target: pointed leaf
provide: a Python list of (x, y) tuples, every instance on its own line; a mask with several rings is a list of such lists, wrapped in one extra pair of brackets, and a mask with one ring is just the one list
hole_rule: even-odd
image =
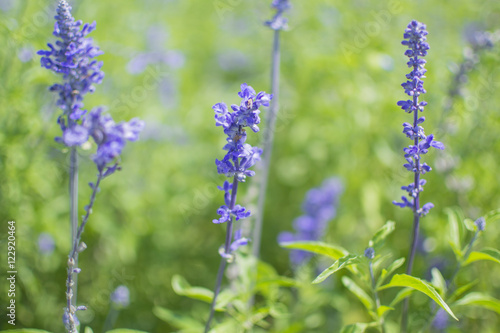
[(395, 228), (395, 222), (391, 221), (389, 221), (377, 231), (372, 238), (369, 243), (369, 247), (370, 246), (376, 249), (377, 249), (382, 245), (385, 240), (387, 236), (393, 232)]
[(329, 267), (322, 272), (312, 283), (315, 284), (322, 282), (328, 277), (338, 271), (351, 265), (358, 264), (361, 262), (361, 258), (355, 255), (351, 254), (348, 255), (344, 257), (343, 257), (336, 261)]
[(405, 258), (400, 258), (391, 263), (387, 269), (383, 269), (381, 274), (377, 282), (377, 288), (384, 283), (386, 278), (390, 276), (396, 270), (404, 264), (405, 260)]
[(455, 301), (454, 306), (463, 306), (472, 305), (484, 308), (495, 312), (500, 314), (500, 301), (486, 294), (481, 293), (477, 292), (472, 293), (468, 294), (456, 302)]
[(203, 324), (188, 316), (183, 315), (175, 313), (165, 308), (157, 306), (153, 308), (153, 313), (155, 316), (171, 325), (180, 329), (192, 329), (196, 331), (201, 331), (203, 328)]
[(174, 275), (172, 278), (172, 287), (176, 294), (183, 296), (186, 296), (190, 298), (197, 299), (209, 303), (211, 303), (213, 296), (213, 292), (208, 289), (200, 287), (192, 287), (182, 276), (178, 275)]
[(356, 324), (351, 324), (343, 327), (340, 333), (364, 333), (365, 331), (369, 326), (368, 324), (364, 323), (354, 323)]
[(291, 249), (294, 249), (306, 251), (323, 255), (331, 258), (336, 260), (349, 254), (349, 252), (341, 247), (340, 246), (336, 246), (322, 242), (310, 241), (301, 241), (299, 242), (292, 242), (280, 243), (280, 246)]
[(105, 332), (108, 333), (149, 333), (145, 331), (131, 330), (130, 330), (126, 328), (117, 328), (117, 329)]
[(447, 215), (448, 215), (448, 219), (450, 231), (448, 232), (450, 245), (458, 260), (462, 259), (463, 255), (461, 251), (460, 231), (460, 227), (458, 221), (457, 213), (449, 208), (445, 210)]
[(464, 264), (467, 265), (474, 262), (482, 260), (487, 260), (495, 262), (500, 264), (500, 251), (497, 250), (493, 248), (486, 248), (480, 251), (472, 251)]
[(390, 307), (395, 307), (398, 303), (402, 301), (411, 295), (416, 290), (409, 288), (405, 288), (398, 292), (398, 293), (390, 304)]
[(462, 295), (468, 291), (477, 284), (477, 281), (474, 281), (461, 287), (457, 289), (452, 293), (448, 299), (449, 304), (450, 303), (461, 297)]
[(86, 329), (85, 330), (84, 333), (94, 333), (92, 329), (88, 326), (84, 328)]
[(394, 310), (394, 308), (392, 307), (382, 305), (377, 309), (377, 313), (380, 318), (384, 316), (388, 311)]
[(354, 294), (363, 304), (368, 311), (372, 311), (374, 308), (374, 303), (371, 297), (360, 287), (351, 279), (346, 276), (342, 276), (342, 282), (346, 288)]
[(379, 288), (380, 290), (393, 287), (407, 287), (412, 288), (425, 294), (432, 299), (438, 304), (446, 311), (456, 320), (458, 321), (458, 318), (454, 314), (435, 289), (428, 283), (422, 280), (406, 274), (395, 274), (389, 283)]
[(446, 294), (447, 288), (447, 284), (444, 278), (438, 268), (435, 267), (431, 269), (432, 280), (431, 280), (433, 287), (434, 285), (439, 292), (441, 296), (442, 295)]

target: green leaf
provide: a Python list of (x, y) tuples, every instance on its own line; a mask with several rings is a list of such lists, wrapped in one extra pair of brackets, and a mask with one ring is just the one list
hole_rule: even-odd
[(475, 232), (477, 228), (477, 226), (475, 225), (473, 220), (469, 218), (465, 218), (467, 219), (464, 219), (464, 224), (467, 229), (472, 232)]
[(381, 274), (377, 282), (377, 288), (384, 283), (386, 278), (392, 274), (396, 270), (404, 264), (405, 260), (405, 258), (400, 258), (391, 263), (387, 269), (383, 269)]
[(108, 333), (149, 333), (145, 331), (131, 330), (130, 330), (126, 328), (117, 328), (117, 329), (105, 332)]
[(172, 287), (176, 294), (183, 296), (187, 296), (187, 297), (200, 300), (209, 303), (211, 303), (213, 296), (213, 292), (205, 288), (199, 287), (192, 287), (182, 276), (178, 275), (174, 275), (172, 278)]
[(488, 295), (481, 293), (477, 292), (473, 292), (468, 294), (456, 302), (455, 301), (454, 306), (468, 306), (472, 305), (484, 308), (495, 312), (500, 314), (500, 301)]
[(393, 232), (395, 228), (395, 222), (391, 221), (389, 221), (377, 231), (372, 238), (369, 243), (369, 247), (370, 246), (377, 250), (382, 245), (385, 240), (387, 236)]
[(500, 264), (500, 253), (497, 249), (491, 248), (486, 248), (480, 251), (475, 251), (471, 252), (464, 265), (467, 265), (474, 262), (482, 260), (487, 260), (495, 262)]
[(468, 291), (478, 283), (475, 281), (461, 287), (457, 289), (452, 293), (448, 299), (448, 303), (449, 301), (450, 303), (457, 299), (463, 294)]
[(445, 211), (448, 216), (448, 219), (450, 231), (448, 232), (450, 245), (457, 258), (459, 261), (462, 259), (463, 255), (461, 251), (460, 231), (460, 227), (458, 221), (458, 214), (454, 209), (447, 208)]
[(362, 303), (368, 311), (372, 311), (374, 308), (374, 303), (371, 297), (360, 287), (356, 284), (353, 280), (346, 276), (342, 276), (342, 282), (346, 288), (354, 294)]
[(358, 264), (361, 262), (360, 257), (357, 256), (352, 254), (350, 254), (346, 256), (341, 258), (336, 261), (329, 267), (322, 272), (312, 283), (315, 284), (322, 282), (328, 277), (338, 271), (351, 265)]
[(13, 332), (18, 333), (53, 333), (48, 331), (36, 329), (14, 329), (12, 330), (4, 330), (0, 331), (2, 333), (15, 333)]
[(85, 329), (84, 333), (94, 333), (91, 327), (87, 326)]
[(354, 323), (356, 324), (352, 324), (345, 326), (342, 328), (340, 333), (364, 333), (365, 331), (369, 326), (368, 324), (364, 323)]
[(458, 318), (454, 314), (449, 307), (434, 288), (428, 283), (422, 280), (406, 274), (395, 274), (389, 283), (378, 289), (380, 290), (385, 289), (393, 287), (407, 287), (412, 288), (423, 293), (432, 299), (438, 304), (446, 311), (456, 320), (458, 321)]
[(204, 328), (203, 324), (188, 316), (178, 314), (171, 311), (165, 308), (157, 306), (153, 308), (153, 314), (160, 319), (166, 322), (175, 327), (182, 329), (191, 329), (195, 332), (198, 332)]
[(486, 224), (488, 225), (491, 222), (493, 222), (499, 219), (500, 219), (500, 209), (496, 209), (489, 212), (484, 216)]
[(390, 307), (395, 307), (398, 303), (402, 301), (411, 295), (416, 290), (409, 288), (405, 288), (398, 292), (398, 293), (390, 304)]
[(431, 280), (433, 287), (434, 285), (441, 295), (445, 295), (446, 294), (447, 286), (446, 282), (438, 268), (435, 267), (431, 269), (432, 280)]
[(349, 254), (349, 252), (342, 247), (329, 244), (323, 242), (311, 241), (301, 241), (299, 242), (294, 242), (280, 243), (280, 247), (281, 246), (285, 248), (301, 250), (319, 254), (329, 257), (336, 260)]
[(382, 305), (377, 309), (377, 313), (380, 318), (384, 316), (388, 311), (394, 310), (394, 308), (392, 307)]

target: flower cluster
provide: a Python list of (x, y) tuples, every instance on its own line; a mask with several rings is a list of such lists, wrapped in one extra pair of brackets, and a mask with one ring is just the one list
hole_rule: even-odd
[(414, 144), (404, 149), (405, 154), (404, 156), (407, 162), (404, 166), (408, 171), (415, 173), (415, 180), (411, 185), (401, 187), (408, 193), (409, 199), (403, 196), (401, 202), (392, 201), (394, 204), (403, 208), (408, 207), (420, 216), (426, 215), (433, 206), (433, 203), (428, 203), (419, 208), (419, 193), (423, 190), (423, 186), (427, 181), (420, 179), (420, 175), (431, 171), (431, 167), (426, 164), (421, 162), (421, 156), (427, 153), (430, 147), (440, 149), (444, 149), (444, 145), (440, 142), (435, 140), (433, 135), (426, 136), (423, 127), (419, 126), (425, 121), (425, 117), (418, 117), (418, 111), (422, 112), (427, 104), (425, 101), (419, 101), (419, 95), (426, 93), (423, 86), (426, 70), (424, 67), (426, 60), (422, 58), (427, 55), (427, 51), (430, 47), (426, 41), (427, 30), (425, 25), (416, 21), (412, 21), (405, 31), (403, 45), (408, 46), (405, 55), (411, 59), (407, 62), (407, 66), (414, 69), (406, 75), (407, 81), (402, 84), (406, 94), (412, 99), (400, 101), (397, 104), (406, 112), (414, 114), (413, 124), (407, 123), (403, 124), (403, 132), (406, 136), (414, 141)]
[[(302, 208), (305, 214), (295, 219), (293, 223), (295, 234), (290, 232), (284, 232), (279, 235), (278, 239), (280, 243), (295, 241), (317, 241), (321, 238), (327, 226), (328, 222), (336, 216), (336, 212), (340, 195), (343, 190), (343, 186), (341, 182), (338, 178), (329, 178), (324, 181), (320, 187), (309, 190), (304, 201)], [(299, 250), (292, 250), (290, 254), (290, 260), (296, 266), (298, 266), (306, 261), (311, 257), (310, 253)]]
[[(91, 136), (97, 145), (97, 151), (92, 158), (99, 171), (103, 171), (105, 167), (114, 162), (121, 152), (127, 141), (134, 141), (138, 140), (140, 131), (144, 128), (144, 122), (135, 117), (128, 122), (121, 122), (116, 124), (110, 116), (103, 114), (103, 108), (95, 108), (84, 118), (82, 126), (78, 126), (78, 133), (74, 135), (74, 141), (79, 140), (77, 144), (85, 143)], [(117, 163), (107, 169), (105, 176), (115, 171), (117, 167)], [(68, 130), (66, 133), (70, 133)]]
[[(240, 105), (231, 105), (232, 112), (229, 110), (225, 103), (218, 103), (213, 106), (215, 113), (216, 126), (221, 126), (227, 136), (227, 143), (223, 149), (227, 152), (223, 159), (215, 161), (218, 173), (234, 178), (232, 184), (226, 180), (222, 187), (218, 187), (224, 194), (225, 205), (222, 205), (217, 211), (220, 217), (212, 221), (219, 224), (227, 222), (232, 223), (234, 217), (236, 221), (250, 216), (250, 212), (244, 207), (235, 204), (236, 200), (237, 188), (238, 182), (244, 182), (247, 176), (250, 177), (256, 173), (248, 169), (260, 160), (262, 149), (257, 147), (253, 147), (245, 142), (247, 137), (245, 126), (251, 128), (253, 132), (258, 132), (260, 120), (259, 116), (260, 112), (259, 107), (264, 106), (269, 106), (272, 95), (262, 92), (256, 93), (254, 89), (245, 83), (241, 84), (241, 91), (237, 94), (242, 100)], [(240, 246), (245, 244), (249, 241), (241, 236), (241, 232), (238, 230), (235, 235), (234, 243), (228, 244), (221, 250), (221, 256), (225, 258), (230, 258), (232, 253)]]
[(291, 8), (291, 3), (290, 5), (289, 0), (273, 0), (272, 5), (272, 7), (276, 9), (278, 11), (270, 21), (266, 21), (265, 24), (274, 30), (280, 30), (287, 29), (288, 25), (287, 26), (288, 20), (288, 19), (282, 16), (284, 12), (290, 8)]
[[(57, 118), (63, 132), (68, 130), (79, 131), (75, 128), (81, 121), (83, 116), (86, 112), (83, 108), (83, 96), (94, 91), (94, 84), (100, 84), (105, 74), (101, 71), (102, 63), (92, 59), (103, 53), (93, 43), (93, 39), (85, 37), (95, 29), (96, 23), (84, 24), (80, 31), (82, 21), (76, 21), (71, 14), (71, 8), (65, 0), (61, 0), (58, 5), (55, 25), (53, 34), (60, 39), (54, 45), (48, 44), (49, 50), (41, 50), (37, 53), (42, 56), (41, 66), (63, 75), (64, 83), (52, 85), (50, 89), (59, 93), (57, 104), (63, 111), (63, 115)], [(70, 147), (76, 144), (70, 140), (66, 141), (67, 137), (63, 133), (63, 137), (55, 139)]]

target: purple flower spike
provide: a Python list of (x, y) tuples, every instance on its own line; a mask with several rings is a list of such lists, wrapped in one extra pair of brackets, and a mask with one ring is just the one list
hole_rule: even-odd
[(54, 44), (48, 44), (49, 50), (40, 50), (37, 54), (41, 55), (41, 66), (62, 75), (64, 83), (51, 85), (50, 90), (58, 92), (59, 96), (56, 104), (62, 109), (67, 121), (61, 119), (59, 123), (63, 131), (67, 128), (71, 129), (71, 134), (67, 134), (68, 138), (63, 137), (62, 142), (68, 146), (78, 145), (86, 141), (82, 136), (78, 136), (80, 129), (74, 129), (78, 122), (85, 113), (83, 109), (83, 98), (85, 94), (94, 92), (95, 84), (100, 84), (105, 74), (101, 71), (102, 63), (93, 59), (103, 53), (94, 44), (92, 39), (86, 36), (95, 29), (96, 23), (82, 25), (82, 21), (76, 21), (71, 14), (71, 8), (66, 1), (62, 0), (58, 6), (53, 35), (60, 39)]
[(406, 94), (411, 98), (409, 99), (400, 101), (396, 104), (407, 113), (413, 113), (413, 123), (404, 122), (403, 127), (403, 132), (409, 139), (413, 140), (413, 144), (404, 149), (404, 156), (407, 162), (403, 166), (409, 171), (416, 174), (414, 183), (401, 188), (407, 192), (410, 199), (402, 196), (402, 202), (393, 201), (394, 204), (403, 208), (408, 207), (413, 210), (415, 216), (425, 216), (434, 205), (431, 203), (425, 204), (421, 209), (419, 205), (419, 195), (422, 191), (426, 181), (420, 178), (420, 176), (432, 170), (428, 164), (422, 161), (422, 156), (426, 154), (431, 147), (442, 150), (446, 147), (441, 142), (434, 140), (434, 135), (425, 135), (424, 129), (421, 125), (425, 121), (425, 117), (419, 117), (419, 112), (423, 112), (427, 102), (423, 101), (419, 101), (419, 97), (427, 91), (423, 87), (426, 70), (424, 67), (426, 61), (422, 58), (428, 54), (429, 46), (426, 40), (427, 33), (425, 25), (416, 21), (412, 21), (407, 27), (404, 34), (404, 41), (401, 43), (409, 48), (404, 54), (411, 59), (406, 63), (413, 70), (406, 77), (407, 81), (402, 84)]
[[(329, 221), (335, 217), (340, 195), (343, 191), (343, 186), (341, 182), (338, 178), (329, 178), (323, 182), (320, 187), (311, 189), (307, 193), (302, 208), (305, 213), (294, 220), (293, 225), (296, 233), (286, 232), (279, 233), (278, 242), (305, 241), (316, 241), (321, 239), (327, 226)], [(306, 262), (312, 256), (308, 252), (297, 250), (292, 250), (290, 254), (290, 259), (293, 265), (297, 267)]]
[(263, 150), (246, 143), (247, 133), (244, 127), (248, 127), (254, 132), (258, 132), (260, 120), (260, 106), (268, 106), (273, 96), (262, 91), (257, 93), (252, 87), (243, 82), (237, 95), (243, 100), (238, 104), (232, 104), (230, 110), (224, 102), (215, 104), (212, 108), (215, 113), (215, 126), (221, 126), (227, 138), (227, 142), (223, 148), (227, 153), (221, 160), (215, 159), (217, 172), (233, 178), (233, 182), (225, 181), (223, 185), (217, 188), (224, 192), (224, 204), (216, 211), (220, 218), (211, 220), (214, 223), (219, 224), (228, 222), (228, 236), (225, 244), (219, 251), (220, 255), (228, 261), (232, 260), (234, 251), (240, 246), (247, 243), (247, 239), (241, 237), (241, 231), (236, 232), (232, 243), (232, 222), (241, 220), (250, 216), (250, 212), (244, 207), (236, 203), (238, 183), (245, 182), (246, 178), (254, 176), (255, 172), (249, 169), (259, 160)]

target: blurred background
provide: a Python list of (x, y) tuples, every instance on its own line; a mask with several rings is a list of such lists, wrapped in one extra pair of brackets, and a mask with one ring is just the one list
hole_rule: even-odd
[[(500, 206), (499, 180), (500, 144), (498, 133), (500, 126), (500, 44), (485, 49), (476, 32), (500, 30), (500, 2), (494, 1), (351, 1), (291, 1), (294, 7), (288, 12), (289, 30), (282, 33), (281, 108), (277, 123), (264, 218), (261, 258), (283, 275), (292, 276), (287, 250), (278, 247), (277, 234), (292, 229), (292, 220), (301, 214), (301, 204), (307, 191), (332, 175), (342, 178), (345, 187), (336, 216), (323, 238), (361, 254), (374, 231), (390, 219), (397, 223), (387, 249), (397, 257), (407, 255), (412, 220), (411, 213), (390, 203), (403, 195), (400, 186), (409, 184), (413, 178), (403, 167), (403, 148), (411, 142), (402, 133), (402, 123), (412, 120), (395, 103), (407, 97), (400, 85), (409, 71), (401, 42), (405, 27), (413, 18), (427, 24), (431, 49), (427, 58), (425, 131), (446, 145), (446, 151), (431, 151), (424, 159), (434, 170), (428, 175), (422, 202), (432, 201), (436, 206), (422, 222), (423, 254), (417, 259), (414, 274), (423, 277), (431, 262), (440, 261), (453, 271), (453, 256), (446, 239), (447, 226), (446, 207), (460, 207), (465, 217), (474, 219)], [(120, 312), (115, 326), (163, 333), (174, 330), (151, 312), (158, 305), (184, 314), (197, 310), (205, 317), (209, 306), (174, 294), (170, 281), (174, 274), (183, 275), (191, 284), (213, 289), (219, 260), (218, 249), (224, 240), (225, 227), (211, 223), (224, 197), (216, 188), (225, 178), (216, 173), (215, 158), (222, 158), (225, 138), (220, 127), (215, 127), (212, 105), (219, 102), (240, 104), (237, 94), (242, 81), (270, 93), (270, 58), (273, 32), (262, 23), (273, 16), (269, 1), (218, 0), (69, 1), (75, 18), (86, 22), (97, 21), (97, 29), (90, 35), (105, 54), (97, 58), (104, 62), (105, 79), (92, 95), (85, 96), (85, 107), (105, 106), (116, 121), (139, 117), (147, 123), (139, 142), (128, 144), (122, 155), (122, 170), (104, 181), (83, 239), (89, 247), (80, 257), (78, 303), (90, 307), (78, 317), (99, 332), (110, 309), (110, 294), (121, 284), (130, 289), (130, 304)], [(65, 299), (66, 259), (70, 249), (68, 186), (69, 151), (53, 140), (60, 134), (56, 96), (47, 89), (62, 78), (40, 67), (37, 51), (56, 39), (52, 34), (57, 1), (0, 0), (0, 231), (0, 262), (6, 263), (7, 220), (17, 221), (17, 328), (30, 327), (59, 332), (63, 329), (61, 321)], [(89, 157), (95, 147), (80, 150), (80, 213), (91, 195), (87, 183), (95, 179), (96, 170)], [(499, 267), (477, 265), (482, 283), (500, 297)], [(362, 307), (355, 301), (344, 304), (344, 320), (364, 320)], [(481, 242), (491, 247), (498, 244), (500, 226), (490, 225)], [(241, 188), (238, 203), (252, 207), (248, 190), (253, 186), (251, 177)], [(8, 287), (3, 277), (0, 283), (2, 310)], [(248, 136), (251, 144), (259, 144), (260, 134)], [(2, 319), (0, 329), (12, 328)], [(449, 95), (459, 81), (460, 91)], [(465, 60), (465, 75), (458, 75)], [(493, 313), (489, 319), (498, 322)]]

